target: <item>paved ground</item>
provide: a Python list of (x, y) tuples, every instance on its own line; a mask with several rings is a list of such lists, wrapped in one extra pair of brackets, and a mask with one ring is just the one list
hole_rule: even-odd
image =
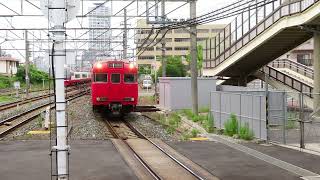
[[(72, 146), (70, 160), (71, 179), (82, 179), (87, 180), (92, 179), (96, 180), (117, 179), (118, 180), (137, 179), (133, 173), (125, 163), (110, 141), (78, 141), (76, 142), (72, 142)], [(1, 179), (9, 180), (28, 179), (37, 179), (41, 180), (50, 179), (50, 170), (49, 144), (45, 141), (12, 141), (8, 142), (0, 142), (0, 169)]]
[[(211, 141), (204, 141), (202, 142), (168, 142), (169, 145), (219, 178), (225, 180), (234, 180), (279, 179), (283, 180), (300, 179), (298, 175), (254, 157), (249, 153), (242, 152), (222, 143)], [(108, 179), (136, 179), (136, 177), (113, 146), (111, 142), (107, 140), (105, 141), (71, 141), (71, 148), (70, 164), (71, 170), (71, 179), (93, 179), (97, 180)], [(49, 144), (45, 141), (0, 141), (0, 169), (1, 179), (11, 180), (22, 179), (50, 179), (50, 169)], [(320, 170), (319, 164), (320, 158), (319, 156), (302, 153), (297, 151), (276, 146), (263, 146), (245, 142), (245, 146), (259, 151), (273, 157), (319, 174)]]
[(241, 145), (244, 145), (248, 147), (268, 155), (284, 161), (311, 171), (320, 174), (320, 156), (315, 155), (307, 153), (296, 151), (298, 150), (289, 149), (287, 148), (274, 145), (261, 145), (253, 143), (244, 143)]
[(270, 179), (274, 180), (278, 179), (285, 180), (299, 179), (299, 177), (294, 174), (262, 161), (242, 152), (233, 149), (223, 144), (216, 142), (169, 142), (168, 144), (181, 153), (206, 169), (219, 178), (225, 180), (255, 180)]

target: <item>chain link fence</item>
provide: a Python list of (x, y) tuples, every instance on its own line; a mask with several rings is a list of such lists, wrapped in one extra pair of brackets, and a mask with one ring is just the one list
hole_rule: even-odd
[[(319, 109), (315, 110), (313, 108), (313, 97), (319, 94), (287, 92), (277, 92), (280, 94), (282, 93), (282, 99), (276, 97), (275, 92), (268, 92), (274, 94), (268, 97), (268, 106), (267, 110), (268, 114), (268, 140), (279, 143), (288, 145), (320, 152), (320, 114)], [(280, 105), (283, 107), (280, 109), (275, 109), (274, 106), (276, 104)]]

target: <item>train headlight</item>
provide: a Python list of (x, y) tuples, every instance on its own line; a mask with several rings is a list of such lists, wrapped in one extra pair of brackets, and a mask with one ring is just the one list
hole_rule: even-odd
[(98, 97), (95, 99), (99, 102), (107, 101), (107, 98), (105, 97)]
[(97, 63), (96, 67), (99, 69), (103, 68), (102, 67), (102, 64), (101, 63)]
[(132, 63), (130, 63), (129, 66), (130, 69), (134, 68), (135, 65)]

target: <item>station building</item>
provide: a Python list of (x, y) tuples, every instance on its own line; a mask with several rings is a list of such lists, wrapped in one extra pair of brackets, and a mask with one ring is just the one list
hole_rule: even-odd
[(17, 69), (19, 64), (19, 60), (16, 59), (9, 56), (0, 56), (0, 73), (1, 75), (10, 76), (15, 75), (17, 73)]

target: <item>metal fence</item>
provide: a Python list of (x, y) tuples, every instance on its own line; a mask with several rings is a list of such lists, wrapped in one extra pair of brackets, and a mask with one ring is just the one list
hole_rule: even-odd
[(210, 100), (211, 104), (210, 111), (214, 118), (216, 128), (220, 129), (224, 129), (224, 125), (226, 121), (230, 118), (231, 114), (236, 115), (239, 121), (239, 125), (243, 125), (248, 122), (249, 128), (253, 130), (255, 137), (261, 139), (265, 139), (265, 141), (267, 137), (266, 128), (266, 99), (262, 92), (249, 94), (247, 91), (247, 93), (229, 92), (215, 91), (210, 93)]
[[(314, 111), (313, 107), (310, 107), (310, 93), (285, 92), (285, 100), (283, 104), (283, 108), (285, 109), (284, 114), (278, 114), (277, 118), (268, 117), (269, 122), (268, 129), (268, 140), (272, 141), (298, 147), (316, 151), (320, 151), (320, 116), (319, 109)], [(272, 112), (271, 106), (268, 110), (269, 114)], [(312, 96), (316, 96), (316, 94), (312, 94)]]

